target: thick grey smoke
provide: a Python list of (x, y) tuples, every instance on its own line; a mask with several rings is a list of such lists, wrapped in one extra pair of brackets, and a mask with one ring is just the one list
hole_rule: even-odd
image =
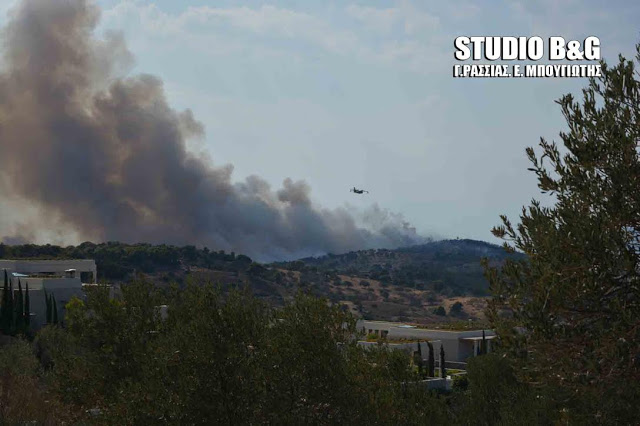
[[(205, 245), (217, 249), (234, 250), (261, 259), (280, 259), (331, 252), (337, 253), (355, 249), (409, 245), (421, 240), (414, 230), (400, 218), (375, 207), (365, 215), (365, 224), (360, 226), (346, 209), (326, 210), (311, 204), (308, 184), (285, 179), (281, 189), (275, 191), (261, 178), (254, 176), (241, 183), (231, 183), (232, 166), (215, 168), (205, 159), (187, 151), (186, 140), (203, 136), (203, 127), (189, 111), (176, 112), (167, 105), (161, 81), (150, 75), (124, 77), (120, 75), (132, 59), (121, 36), (112, 34), (101, 40), (92, 35), (99, 18), (99, 9), (87, 0), (23, 0), (12, 13), (3, 34), (4, 61), (0, 79), (0, 168), (5, 195), (22, 199), (38, 209), (40, 219), (54, 217), (80, 237), (98, 240)], [(31, 221), (28, 232), (46, 225), (47, 221)]]

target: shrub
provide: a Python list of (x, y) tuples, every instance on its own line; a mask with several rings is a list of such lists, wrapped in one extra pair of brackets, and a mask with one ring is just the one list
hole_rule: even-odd
[(468, 387), (469, 383), (469, 380), (466, 374), (462, 374), (464, 375), (459, 375), (453, 376), (453, 382), (452, 387), (454, 391), (466, 391)]
[(457, 301), (451, 306), (450, 310), (450, 314), (452, 315), (456, 315), (461, 313), (463, 309), (463, 305), (461, 302)]
[(375, 333), (369, 333), (368, 335), (367, 333), (366, 339), (367, 341), (378, 340), (379, 338), (379, 336)]

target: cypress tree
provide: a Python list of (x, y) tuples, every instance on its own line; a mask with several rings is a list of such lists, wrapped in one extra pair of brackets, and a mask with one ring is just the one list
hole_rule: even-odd
[(435, 375), (435, 359), (434, 350), (433, 346), (431, 342), (427, 342), (429, 352), (428, 365), (428, 376), (430, 377), (434, 377)]
[(6, 269), (4, 269), (4, 283), (3, 290), (2, 303), (0, 307), (0, 327), (4, 333), (7, 333), (9, 328), (9, 319), (8, 312), (9, 301), (8, 303), (9, 293), (8, 274)]
[(27, 328), (30, 326), (30, 300), (28, 282), (26, 284), (25, 297), (24, 301), (25, 303), (24, 310), (25, 320), (25, 324)]
[(7, 311), (8, 329), (11, 334), (14, 330), (15, 321), (14, 312), (14, 296), (12, 283), (10, 280), (9, 285), (8, 300)]
[(417, 343), (418, 348), (415, 354), (415, 361), (417, 365), (418, 369), (418, 373), (421, 377), (422, 376), (423, 370), (423, 362), (420, 342)]
[(444, 348), (442, 344), (441, 343), (440, 358), (440, 377), (442, 378), (446, 378), (445, 356)]
[(22, 331), (24, 326), (24, 302), (22, 289), (20, 280), (18, 280), (18, 293), (16, 298), (15, 309), (15, 327), (18, 332)]
[(46, 307), (46, 323), (49, 324), (51, 323), (51, 304), (50, 297), (47, 292), (45, 288), (44, 290), (45, 299)]
[(58, 313), (56, 300), (54, 295), (52, 293), (51, 299), (52, 297), (52, 308), (53, 312), (52, 313), (53, 319), (52, 323), (57, 325), (58, 323)]
[(487, 352), (487, 343), (486, 339), (485, 332), (486, 331), (482, 330), (482, 337), (481, 350), (481, 354), (486, 354)]

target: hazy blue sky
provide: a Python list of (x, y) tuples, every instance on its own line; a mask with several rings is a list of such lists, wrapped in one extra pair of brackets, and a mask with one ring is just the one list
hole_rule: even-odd
[[(192, 148), (208, 152), (215, 165), (233, 163), (237, 181), (256, 173), (278, 188), (285, 178), (304, 179), (311, 185), (314, 202), (329, 208), (346, 204), (365, 206), (374, 203), (402, 214), (423, 233), (492, 240), (489, 229), (499, 222), (498, 214), (506, 213), (515, 220), (521, 206), (539, 195), (532, 175), (526, 171), (525, 146), (536, 145), (540, 136), (555, 140), (564, 123), (554, 99), (567, 92), (577, 93), (586, 82), (582, 79), (453, 79), (453, 39), (460, 35), (562, 36), (569, 39), (599, 36), (604, 58), (615, 59), (620, 51), (630, 56), (639, 37), (640, 3), (635, 1), (492, 1), (478, 2), (446, 1), (297, 1), (247, 2), (242, 6), (236, 1), (145, 1), (101, 0), (103, 11), (99, 32), (114, 30), (123, 32), (136, 61), (130, 73), (146, 72), (162, 77), (170, 103), (178, 109), (190, 108), (206, 128), (206, 140)], [(347, 192), (354, 185), (372, 191), (361, 198)], [(0, 6), (3, 18), (11, 4)]]

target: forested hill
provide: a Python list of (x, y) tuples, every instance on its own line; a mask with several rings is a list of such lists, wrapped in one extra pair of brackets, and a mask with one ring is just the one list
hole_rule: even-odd
[(392, 250), (366, 250), (337, 255), (330, 254), (322, 257), (301, 259), (297, 261), (278, 263), (278, 267), (290, 270), (300, 270), (312, 268), (325, 272), (361, 277), (379, 281), (384, 284), (424, 290), (431, 290), (437, 293), (453, 296), (469, 294), (474, 295), (486, 295), (488, 283), (484, 277), (480, 261), (485, 257), (494, 262), (501, 262), (508, 256), (503, 247), (485, 242), (466, 239), (433, 241), (426, 244)]
[(507, 255), (501, 246), (474, 240), (458, 240), (445, 240), (393, 250), (381, 249), (364, 250), (337, 255), (330, 254), (322, 257), (301, 259), (297, 261), (275, 263), (257, 267), (248, 256), (187, 246), (179, 247), (168, 245), (128, 244), (113, 242), (97, 244), (86, 242), (76, 246), (35, 245), (31, 244), (11, 246), (0, 244), (0, 258), (45, 259), (96, 259), (100, 279), (124, 281), (136, 272), (154, 274), (166, 272), (199, 269), (242, 272), (253, 270), (264, 276), (264, 268), (302, 272), (325, 276), (344, 275), (379, 281), (384, 284), (418, 289), (431, 290), (453, 296), (467, 294), (480, 295), (485, 294), (487, 287), (480, 263), (481, 258), (485, 257), (500, 263)]
[(129, 244), (114, 242), (95, 244), (88, 242), (75, 246), (62, 247), (50, 245), (0, 245), (0, 258), (45, 259), (95, 259), (98, 270), (98, 278), (101, 282), (118, 283), (127, 282), (140, 272), (157, 285), (175, 283), (182, 284), (191, 278), (200, 282), (214, 282), (223, 286), (238, 285), (250, 287), (255, 295), (275, 305), (279, 305), (291, 298), (301, 289), (347, 306), (358, 316), (377, 319), (423, 322), (449, 320), (433, 313), (440, 305), (448, 310), (456, 301), (464, 304), (464, 314), (471, 318), (481, 318), (488, 287), (480, 262), (485, 256), (495, 263), (501, 263), (508, 254), (499, 246), (475, 240), (446, 240), (416, 246), (392, 250), (367, 250), (271, 264), (258, 264), (246, 256), (190, 246), (179, 247), (167, 245)]

